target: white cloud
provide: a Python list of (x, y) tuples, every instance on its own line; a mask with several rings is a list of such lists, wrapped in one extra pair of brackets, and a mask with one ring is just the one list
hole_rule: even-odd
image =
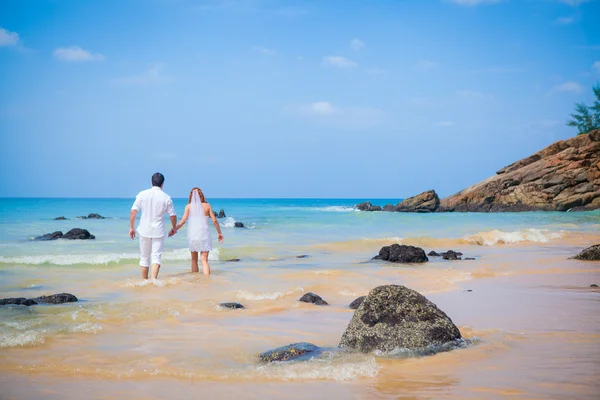
[(441, 127), (450, 127), (455, 125), (456, 124), (452, 121), (444, 121), (437, 123), (436, 126)]
[(420, 60), (415, 66), (416, 69), (421, 70), (428, 70), (436, 67), (437, 65), (437, 63), (433, 61), (427, 60)]
[(567, 25), (572, 24), (575, 20), (575, 18), (573, 17), (560, 17), (555, 20), (555, 23), (559, 25)]
[(357, 63), (351, 60), (344, 57), (338, 56), (328, 56), (323, 58), (323, 64), (327, 66), (342, 68), (352, 68), (358, 65), (357, 64)]
[(140, 74), (115, 79), (111, 82), (118, 85), (131, 86), (145, 86), (162, 83), (170, 82), (172, 79), (163, 75), (162, 74), (162, 64), (156, 63), (150, 68), (146, 71)]
[(260, 46), (255, 46), (254, 45), (253, 50), (258, 52), (266, 56), (272, 56), (276, 54), (278, 52), (274, 49), (268, 48)]
[(58, 48), (54, 50), (53, 54), (55, 58), (62, 61), (73, 62), (101, 61), (105, 59), (104, 55), (97, 53), (92, 53), (78, 46), (73, 46), (69, 47), (63, 48)]
[(596, 61), (592, 66), (592, 69), (596, 72), (600, 74), (600, 61)]
[(382, 110), (375, 108), (351, 106), (346, 107), (335, 105), (327, 101), (319, 101), (308, 104), (296, 104), (288, 106), (283, 110), (289, 115), (295, 117), (300, 117), (310, 122), (315, 123), (333, 128), (346, 129), (363, 129), (375, 127), (383, 123), (385, 119), (385, 114)]
[(19, 36), (16, 32), (12, 32), (0, 27), (0, 47), (3, 47), (14, 46), (18, 45), (20, 40)]
[(557, 85), (554, 88), (555, 91), (562, 92), (581, 93), (583, 90), (583, 88), (579, 83), (572, 81)]
[(351, 48), (355, 51), (357, 52), (361, 50), (365, 47), (365, 43), (361, 40), (357, 38), (354, 38), (350, 43)]
[(463, 99), (482, 99), (486, 97), (483, 93), (475, 91), (469, 90), (459, 90), (457, 91), (456, 92), (457, 96)]
[(482, 4), (491, 4), (499, 2), (503, 0), (449, 0), (450, 2), (463, 6), (476, 6)]

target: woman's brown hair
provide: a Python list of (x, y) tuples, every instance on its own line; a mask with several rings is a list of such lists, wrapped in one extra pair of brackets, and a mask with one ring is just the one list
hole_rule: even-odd
[(190, 204), (192, 199), (193, 193), (195, 191), (197, 191), (199, 195), (200, 199), (202, 203), (206, 203), (206, 200), (204, 195), (201, 189), (197, 187), (194, 187), (190, 192), (189, 197), (188, 204)]

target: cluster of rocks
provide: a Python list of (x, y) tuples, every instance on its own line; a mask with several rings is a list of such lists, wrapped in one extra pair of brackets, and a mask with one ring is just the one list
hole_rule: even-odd
[(40, 236), (33, 239), (35, 241), (48, 241), (60, 239), (77, 240), (88, 240), (95, 239), (95, 236), (85, 229), (75, 228), (69, 231), (65, 234), (62, 233), (62, 231), (58, 231)]
[[(76, 219), (104, 219), (106, 218), (96, 213), (91, 213), (86, 216), (78, 216), (74, 218)], [(68, 219), (63, 216), (59, 216), (59, 217), (54, 218), (54, 220), (66, 220)]]
[(279, 362), (293, 360), (299, 360), (316, 357), (325, 351), (356, 351), (367, 353), (377, 351), (387, 353), (397, 350), (413, 350), (426, 349), (430, 354), (459, 347), (464, 341), (459, 330), (449, 317), (433, 303), (417, 292), (400, 285), (384, 285), (375, 288), (366, 296), (359, 297), (351, 305), (355, 312), (337, 347), (333, 349), (323, 348), (307, 342), (295, 343), (261, 353), (257, 358), (262, 362)]
[(0, 305), (19, 305), (30, 306), (40, 304), (59, 304), (78, 301), (77, 297), (71, 294), (67, 293), (60, 293), (58, 294), (27, 299), (28, 298), (8, 298), (0, 299)]
[(223, 209), (219, 209), (221, 210), (215, 215), (215, 217), (220, 219), (225, 218), (226, 218), (226, 215), (224, 210)]
[[(431, 250), (426, 256), (424, 249), (415, 246), (395, 244), (389, 246), (385, 246), (380, 249), (379, 254), (372, 258), (375, 260), (382, 260), (397, 263), (423, 263), (429, 261), (428, 256), (437, 257), (441, 257), (445, 260), (461, 260), (462, 253), (451, 250), (440, 253)], [(474, 260), (474, 258), (465, 258), (465, 260)]]
[(435, 212), (439, 206), (440, 202), (439, 196), (437, 194), (434, 190), (430, 190), (413, 197), (408, 198), (400, 202), (395, 205), (389, 204), (382, 207), (378, 205), (372, 205), (371, 202), (365, 202), (357, 205), (356, 208), (361, 211), (373, 211), (396, 212), (411, 212), (422, 213)]

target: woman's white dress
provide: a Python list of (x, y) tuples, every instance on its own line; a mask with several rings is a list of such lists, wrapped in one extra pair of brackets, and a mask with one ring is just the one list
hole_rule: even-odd
[(209, 216), (204, 215), (204, 209), (197, 193), (194, 191), (192, 201), (190, 204), (188, 228), (187, 232), (188, 234), (188, 238), (189, 250), (192, 252), (204, 252), (212, 250), (212, 238), (208, 226)]

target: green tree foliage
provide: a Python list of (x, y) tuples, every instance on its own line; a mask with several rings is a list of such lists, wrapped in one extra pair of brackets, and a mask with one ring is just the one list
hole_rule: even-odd
[(600, 84), (598, 84), (592, 88), (596, 99), (591, 107), (583, 103), (576, 103), (575, 108), (575, 113), (571, 114), (572, 119), (567, 122), (568, 126), (578, 127), (578, 134), (584, 134), (596, 129), (600, 129)]

